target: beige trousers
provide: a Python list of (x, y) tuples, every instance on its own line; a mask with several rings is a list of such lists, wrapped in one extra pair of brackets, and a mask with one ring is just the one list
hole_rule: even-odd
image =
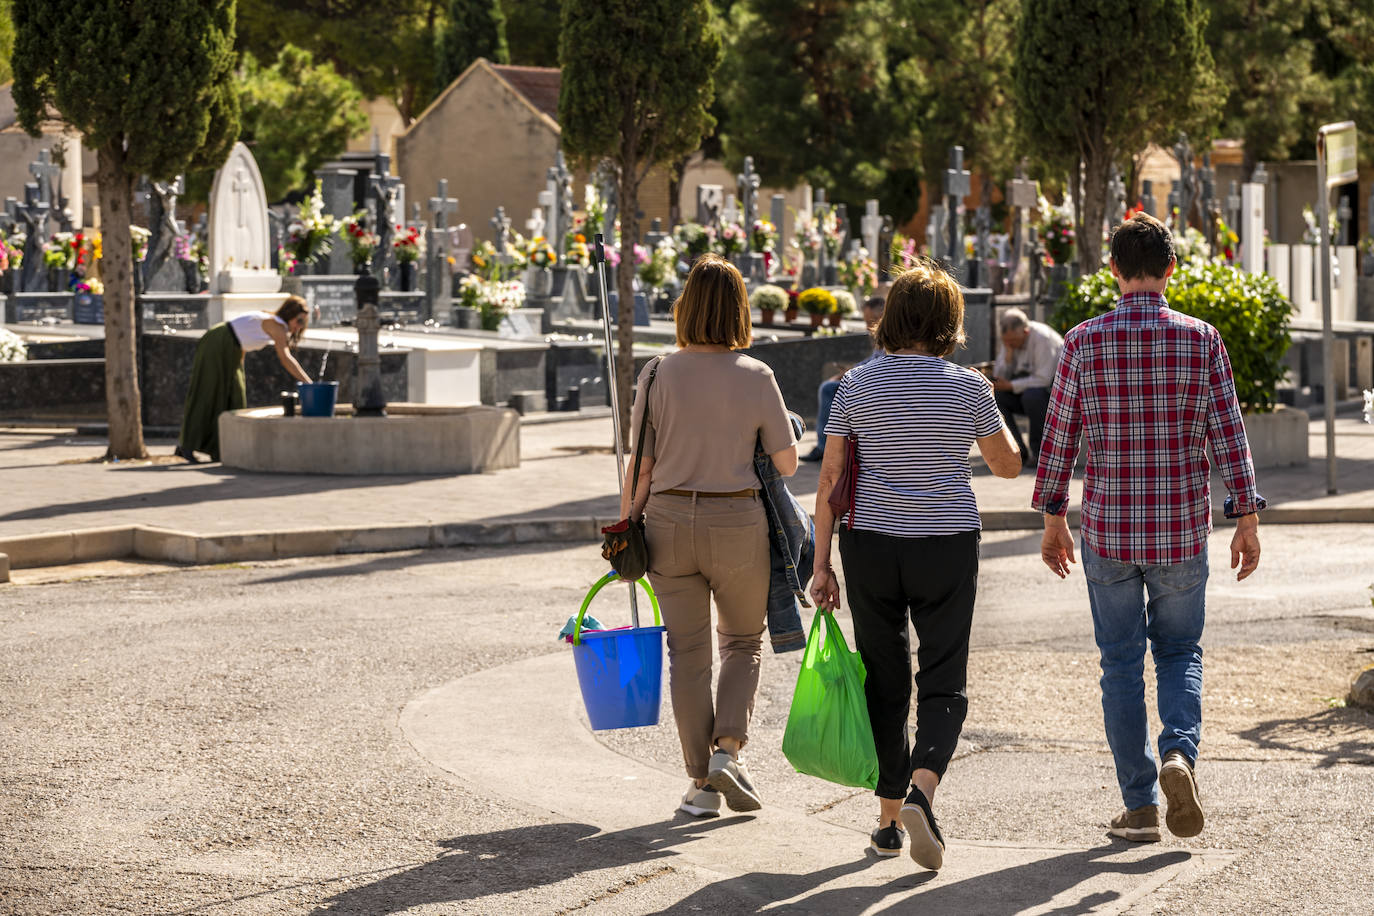
[[(653, 494), (646, 506), (646, 538), (650, 560), (648, 575), (658, 597), (667, 636), (671, 698), (688, 776), (705, 779), (715, 741), (724, 736), (746, 743), (757, 688), (770, 573), (767, 520), (759, 498), (704, 498)], [(717, 631), (721, 666), (716, 696), (712, 698), (711, 600), (714, 596), (717, 610)]]

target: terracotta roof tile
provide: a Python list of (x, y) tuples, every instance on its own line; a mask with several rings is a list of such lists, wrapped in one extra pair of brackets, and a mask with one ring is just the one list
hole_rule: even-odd
[(506, 65), (492, 65), (492, 69), (505, 79), (535, 107), (556, 122), (558, 118), (558, 104), (561, 81), (561, 71), (557, 68), (550, 68)]

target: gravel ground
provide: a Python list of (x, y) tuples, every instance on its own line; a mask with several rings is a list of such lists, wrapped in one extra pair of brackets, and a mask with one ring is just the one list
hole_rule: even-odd
[[(339, 557), (0, 589), (0, 908), (2, 913), (468, 913), (647, 912), (645, 899), (681, 899), (722, 911), (730, 898), (700, 890), (710, 879), (659, 860), (635, 841), (521, 810), (445, 775), (418, 757), (399, 733), (396, 714), (415, 695), (470, 673), (558, 649), (551, 637), (600, 570), (593, 552), (584, 546)], [(1369, 571), (1358, 528), (1266, 530), (1274, 564), (1245, 591), (1221, 579), (1225, 542), (1215, 539), (1200, 774), (1210, 825), (1189, 847), (1235, 850), (1234, 863), (1197, 879), (1178, 878), (1132, 912), (1367, 912), (1374, 889), (1368, 866), (1374, 821), (1374, 716), (1335, 705), (1374, 646), (1367, 621), (1331, 615), (1360, 608)], [(1080, 581), (1054, 582), (1024, 550), (1033, 538), (1011, 532), (985, 539), (984, 588), (971, 663), (970, 715), (963, 745), (939, 798), (941, 818), (958, 840), (1094, 847), (1119, 803), (1101, 733), (1094, 658)], [(778, 749), (800, 656), (765, 653), (750, 761), (770, 804), (790, 804), (841, 824), (867, 825), (872, 799), (792, 773)], [(677, 773), (681, 758), (665, 707), (665, 724), (601, 737), (611, 746)], [(550, 758), (549, 791), (557, 792), (557, 753)], [(1302, 548), (1319, 536), (1321, 554)], [(638, 894), (651, 881), (657, 897)]]

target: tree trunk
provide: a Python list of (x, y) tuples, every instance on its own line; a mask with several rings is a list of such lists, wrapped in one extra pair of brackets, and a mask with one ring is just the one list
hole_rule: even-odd
[(109, 440), (106, 458), (134, 459), (147, 457), (141, 421), (141, 400), (137, 364), (137, 343), (140, 324), (135, 313), (132, 248), (130, 226), (133, 181), (125, 166), (125, 156), (120, 139), (114, 139), (98, 149), (98, 194), (101, 211), (102, 251), (101, 274), (104, 280), (105, 374)]
[(1076, 231), (1077, 238), (1078, 260), (1082, 276), (1086, 277), (1098, 271), (1101, 267), (1102, 229), (1105, 213), (1107, 186), (1110, 168), (1110, 157), (1102, 144), (1085, 155), (1082, 165), (1083, 183), (1082, 220)]
[[(632, 401), (631, 393), (635, 377), (633, 345), (634, 337), (634, 304), (633, 281), (636, 274), (634, 246), (639, 233), (638, 214), (638, 182), (636, 178), (638, 163), (621, 161), (619, 181), (619, 196), (621, 235), (619, 245), (620, 265), (617, 271), (617, 290), (619, 305), (616, 353), (616, 383), (621, 415), (620, 428), (623, 445), (628, 449)], [(613, 236), (614, 226), (606, 226), (607, 239)]]

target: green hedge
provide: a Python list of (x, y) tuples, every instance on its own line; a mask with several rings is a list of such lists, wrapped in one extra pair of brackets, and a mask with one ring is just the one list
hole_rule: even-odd
[[(1238, 398), (1244, 411), (1255, 413), (1270, 413), (1276, 404), (1276, 388), (1286, 372), (1282, 360), (1291, 343), (1289, 320), (1293, 310), (1291, 302), (1281, 294), (1275, 281), (1265, 274), (1252, 274), (1220, 261), (1195, 260), (1178, 266), (1165, 293), (1171, 308), (1210, 323), (1220, 333), (1232, 364)], [(1070, 285), (1056, 304), (1051, 323), (1062, 333), (1086, 320), (1109, 311), (1119, 293), (1109, 268), (1105, 268)]]

